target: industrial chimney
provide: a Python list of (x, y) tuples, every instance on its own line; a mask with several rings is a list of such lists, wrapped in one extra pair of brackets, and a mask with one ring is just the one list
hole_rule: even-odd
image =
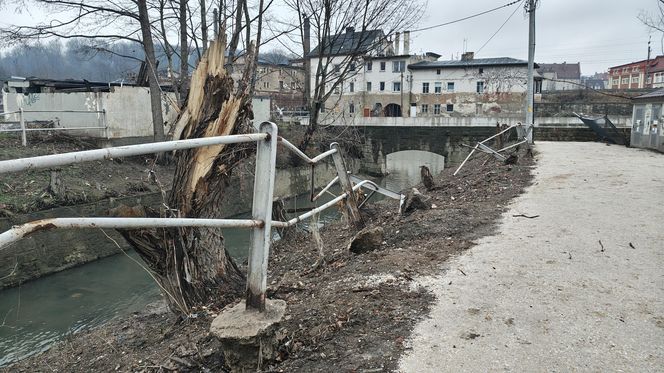
[(404, 49), (403, 54), (405, 55), (409, 55), (410, 51), (410, 31), (404, 31), (403, 35), (404, 39)]

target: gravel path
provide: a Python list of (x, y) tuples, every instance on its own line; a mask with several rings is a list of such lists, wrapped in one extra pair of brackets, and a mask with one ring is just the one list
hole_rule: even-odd
[[(421, 283), (436, 294), (437, 300), (429, 317), (418, 325), (409, 344), (413, 348), (400, 361), (400, 372), (461, 372), (512, 371), (519, 372), (622, 371), (637, 372), (664, 371), (664, 155), (646, 151), (596, 143), (563, 143), (537, 142), (538, 163), (534, 185), (515, 201), (504, 215), (497, 234), (480, 240), (477, 246), (450, 262), (440, 277), (421, 279)], [(540, 215), (532, 219), (512, 215)]]

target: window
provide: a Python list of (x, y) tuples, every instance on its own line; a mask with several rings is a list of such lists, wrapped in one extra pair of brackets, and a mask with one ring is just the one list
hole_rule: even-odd
[(480, 94), (482, 94), (484, 91), (484, 82), (482, 81), (478, 81), (476, 85), (476, 92)]
[(483, 68), (479, 68), (479, 74), (483, 74)]
[(614, 79), (613, 78), (613, 83), (611, 84), (615, 85), (619, 85), (620, 83), (620, 79), (618, 78)]
[(447, 91), (450, 92), (454, 92), (455, 84), (454, 82), (448, 82), (447, 85)]
[(285, 86), (284, 81), (279, 81), (279, 85), (280, 89), (281, 90), (285, 89)]
[(380, 71), (385, 71), (386, 67), (386, 62), (382, 61), (381, 63), (380, 61)]
[(340, 94), (340, 85), (338, 85), (334, 87), (333, 92), (335, 94)]
[(453, 104), (447, 104), (446, 107), (446, 111), (449, 112), (453, 112), (453, 108), (454, 108)]
[(396, 92), (400, 92), (401, 90), (401, 83), (399, 82), (393, 82), (393, 91)]
[(333, 70), (335, 73), (339, 73), (340, 71), (340, 65), (338, 64), (334, 64), (333, 66)]
[(428, 82), (424, 82), (423, 84), (422, 82), (422, 93), (429, 93), (429, 84)]
[(296, 84), (295, 82), (291, 82), (290, 87), (291, 85), (291, 90), (295, 90), (296, 88)]
[(370, 61), (366, 63), (366, 70), (368, 71), (372, 71), (372, 62)]
[(350, 71), (354, 71), (356, 70), (356, 66), (354, 62), (351, 62), (349, 65), (349, 69)]
[(441, 69), (437, 69), (436, 73), (437, 75), (441, 75)]
[(441, 105), (439, 104), (434, 104), (433, 114), (436, 115), (440, 115), (441, 111)]
[(634, 72), (638, 72), (639, 70), (639, 68), (637, 67), (633, 67), (632, 71)]
[(355, 114), (355, 107), (353, 103), (350, 103), (349, 106), (349, 113), (353, 114), (354, 112)]
[(622, 79), (622, 84), (628, 84), (629, 82), (629, 78), (625, 78), (627, 77), (623, 78)]
[(351, 93), (354, 92), (354, 82), (350, 82), (349, 85), (349, 90)]
[(483, 113), (483, 105), (484, 104), (478, 103), (476, 105), (476, 115), (479, 115)]
[(367, 92), (371, 92), (372, 90), (372, 84), (371, 82), (367, 82), (366, 85), (366, 90)]
[(401, 72), (405, 71), (405, 61), (401, 60), (403, 61), (394, 61), (392, 62), (393, 66), (393, 72)]
[(269, 89), (269, 81), (264, 81), (263, 84), (263, 88)]
[(434, 93), (439, 94), (442, 92), (442, 83), (440, 82), (435, 82), (434, 85)]
[(380, 87), (380, 91), (384, 91), (385, 89), (385, 82), (381, 82), (379, 83)]
[(638, 76), (634, 77), (632, 77), (632, 83), (639, 83), (639, 79), (640, 80)]
[(429, 108), (428, 104), (422, 104), (421, 107), (421, 113), (426, 114), (428, 114), (428, 110)]

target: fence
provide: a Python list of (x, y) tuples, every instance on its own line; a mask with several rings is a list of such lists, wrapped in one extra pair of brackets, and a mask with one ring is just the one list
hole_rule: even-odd
[[(7, 132), (21, 132), (22, 145), (27, 147), (27, 132), (36, 131), (60, 131), (83, 130), (98, 129), (104, 131), (104, 137), (107, 137), (107, 130), (108, 128), (106, 118), (106, 110), (95, 111), (75, 110), (23, 110), (22, 108), (17, 111), (0, 113), (0, 116), (5, 116), (19, 114), (19, 122), (20, 128), (16, 129), (0, 129), (0, 133)], [(27, 128), (24, 113), (71, 113), (94, 114), (98, 115), (99, 126), (77, 127), (64, 127), (42, 128)]]
[[(0, 173), (14, 172), (31, 169), (46, 168), (109, 158), (131, 156), (194, 148), (222, 144), (231, 144), (249, 142), (257, 142), (255, 175), (262, 175), (254, 181), (252, 212), (252, 219), (203, 219), (181, 218), (83, 218), (57, 218), (40, 220), (16, 226), (0, 235), (0, 249), (33, 233), (48, 229), (93, 228), (157, 228), (194, 226), (198, 227), (243, 228), (252, 228), (247, 281), (246, 308), (261, 311), (265, 311), (265, 295), (266, 291), (268, 255), (272, 236), (271, 227), (289, 227), (345, 200), (350, 219), (355, 223), (359, 223), (360, 219), (355, 192), (363, 187), (403, 202), (403, 196), (386, 190), (368, 180), (358, 180), (347, 172), (338, 144), (331, 144), (331, 149), (313, 158), (309, 157), (285, 139), (279, 137), (276, 124), (269, 122), (262, 122), (258, 133), (242, 135), (233, 135), (173, 141), (100, 149), (2, 161), (0, 161)], [(330, 201), (308, 212), (286, 221), (272, 221), (272, 209), (274, 188), (277, 144), (278, 142), (314, 167), (318, 163), (331, 156), (337, 171), (337, 176), (325, 189), (338, 181), (343, 192)], [(354, 186), (351, 180), (357, 180)]]

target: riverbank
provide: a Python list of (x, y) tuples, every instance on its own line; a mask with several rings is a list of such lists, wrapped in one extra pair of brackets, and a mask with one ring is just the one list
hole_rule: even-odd
[[(279, 361), (270, 369), (274, 371), (301, 372), (329, 371), (332, 366), (341, 371), (381, 371), (394, 369), (415, 323), (425, 315), (434, 299), (431, 294), (414, 284), (413, 277), (436, 273), (449, 258), (472, 247), (477, 239), (494, 232), (495, 222), (511, 199), (520, 194), (531, 181), (532, 159), (522, 155), (519, 165), (505, 166), (480, 157), (468, 163), (457, 177), (452, 177), (453, 167), (446, 170), (436, 178), (440, 189), (427, 193), (436, 207), (429, 210), (418, 210), (407, 216), (398, 215), (396, 201), (387, 200), (366, 206), (367, 225), (383, 227), (384, 241), (378, 250), (358, 255), (345, 250), (352, 234), (342, 221), (320, 229), (327, 257), (322, 266), (312, 267), (318, 260), (318, 250), (310, 236), (302, 232), (275, 245), (269, 267), (269, 297), (283, 299), (288, 303), (287, 316), (279, 331), (281, 345)], [(223, 371), (223, 359), (219, 352), (219, 344), (208, 332), (210, 323), (219, 310), (203, 309), (193, 318), (180, 322), (159, 305), (145, 313), (137, 314), (73, 336), (44, 353), (25, 360), (5, 370), (18, 371), (49, 370), (75, 372), (100, 371)]]

